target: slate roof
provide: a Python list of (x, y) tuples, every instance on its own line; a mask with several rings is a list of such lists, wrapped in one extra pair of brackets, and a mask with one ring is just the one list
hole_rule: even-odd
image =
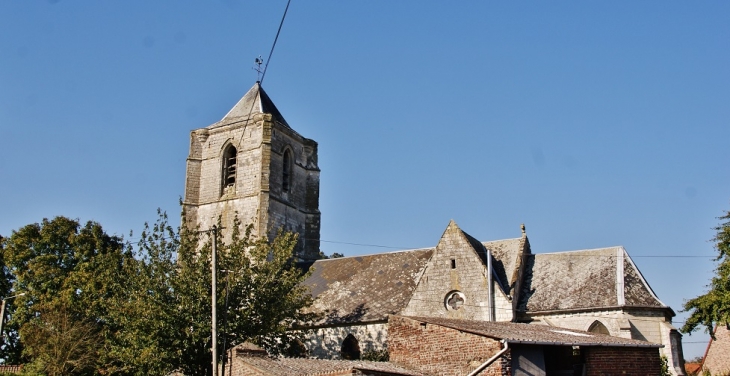
[(650, 307), (671, 309), (662, 303), (653, 292), (624, 249), (620, 246), (599, 249), (543, 254), (531, 254), (527, 256), (525, 277), (518, 310), (525, 312), (559, 311), (598, 308), (619, 307)]
[(240, 360), (260, 370), (264, 375), (279, 376), (289, 376), (293, 375), (312, 376), (350, 373), (352, 370), (366, 371), (363, 373), (368, 374), (367, 371), (382, 373), (390, 375), (417, 376), (424, 375), (423, 373), (412, 370), (387, 362), (332, 360), (297, 358), (244, 357)]
[(380, 321), (386, 321), (388, 315), (398, 313), (408, 304), (420, 274), (433, 253), (434, 248), (428, 248), (363, 256), (318, 260), (311, 266), (312, 273), (303, 284), (309, 287), (315, 301), (310, 309), (315, 312), (324, 313), (324, 317), (314, 324), (320, 325)]
[(245, 94), (223, 118), (220, 122), (212, 125), (211, 127), (219, 126), (239, 118), (248, 118), (249, 115), (266, 113), (272, 115), (275, 121), (290, 128), (288, 124), (276, 106), (257, 81), (252, 88)]
[[(520, 238), (484, 242), (481, 243), (484, 247), (492, 252), (493, 260), (492, 266), (495, 273), (499, 279), (501, 284), (507, 291), (503, 291), (507, 294), (511, 296), (511, 290), (516, 282), (517, 276), (517, 269), (521, 255), (524, 239)], [(486, 266), (486, 257), (483, 257), (485, 264)]]
[(465, 332), (501, 340), (515, 344), (526, 344), (586, 346), (652, 347), (656, 348), (663, 347), (663, 345), (637, 340), (617, 337), (601, 334), (569, 329), (521, 323), (480, 321), (427, 317), (414, 317), (402, 316), (410, 319), (429, 324), (433, 324)]
[[(485, 242), (479, 242), (464, 232), (471, 245), (486, 265), (486, 250), (491, 250), (493, 257), (493, 267), (499, 283), (507, 294), (517, 296), (518, 300), (517, 311), (528, 313), (635, 307), (665, 309), (674, 315), (673, 311), (657, 298), (623, 247), (612, 247), (599, 249), (531, 255), (527, 237)], [(319, 260), (312, 264), (313, 272), (304, 284), (309, 287), (315, 301), (309, 310), (323, 314), (322, 318), (312, 324), (316, 326), (380, 321), (384, 322), (390, 314), (399, 314), (407, 306), (420, 277), (435, 248), (421, 249), (344, 258)], [(525, 263), (525, 274), (519, 295), (513, 293), (521, 261)]]

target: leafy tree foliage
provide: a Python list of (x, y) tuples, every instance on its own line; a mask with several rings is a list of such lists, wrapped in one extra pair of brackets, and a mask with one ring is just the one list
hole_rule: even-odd
[[(11, 362), (15, 363), (19, 362), (19, 357), (20, 351), (17, 330), (9, 330), (6, 324), (3, 331), (5, 333), (0, 333), (0, 356), (6, 363)], [(5, 298), (11, 296), (13, 277), (6, 265), (4, 256), (7, 239), (0, 236), (0, 297)], [(12, 299), (7, 301), (7, 310), (11, 312), (14, 302)], [(5, 319), (3, 316), (1, 319)]]
[(670, 376), (672, 375), (669, 370), (668, 360), (666, 356), (662, 355), (660, 358), (660, 376)]
[(336, 252), (335, 252), (331, 255), (326, 255), (323, 251), (319, 251), (318, 258), (319, 259), (332, 259), (345, 257), (344, 254)]
[[(107, 300), (112, 301), (121, 294), (125, 275), (108, 275), (118, 273), (118, 266), (125, 259), (133, 261), (130, 253), (123, 252), (122, 238), (107, 235), (98, 223), (88, 222), (82, 227), (78, 221), (62, 217), (51, 220), (44, 219), (41, 223), (28, 225), (14, 232), (4, 245), (3, 256), (9, 271), (13, 294), (25, 293), (9, 302), (10, 319), (6, 328), (11, 334), (24, 333), (37, 333), (41, 328), (51, 326), (56, 318), (51, 313), (62, 306), (72, 325), (92, 320), (100, 333), (107, 334), (116, 330), (114, 323), (106, 320), (105, 308)], [(29, 335), (21, 341), (23, 352), (27, 357), (43, 358), (40, 354), (41, 349), (47, 348), (49, 337)], [(3, 356), (7, 362), (15, 363), (21, 360), (21, 345), (4, 348)]]
[[(176, 370), (188, 375), (211, 375), (211, 307), (210, 303), (212, 234), (191, 230), (183, 226), (179, 234), (172, 230), (163, 215), (153, 227), (144, 231), (140, 247), (142, 286), (148, 286), (147, 294), (137, 295), (135, 306), (142, 310), (139, 314), (155, 318), (146, 322), (129, 322), (130, 339), (138, 342), (129, 344), (126, 348), (140, 347), (131, 354), (141, 353), (150, 354), (154, 360), (127, 357), (126, 362), (140, 362), (139, 367), (143, 374), (154, 373), (160, 374)], [(306, 276), (291, 262), (297, 239), (295, 234), (281, 233), (271, 243), (264, 239), (252, 240), (249, 227), (242, 235), (237, 220), (228, 243), (223, 242), (223, 232), (217, 232), (219, 281), (217, 291), (220, 335), (218, 346), (222, 355), (234, 345), (250, 340), (276, 351), (290, 341), (288, 330), (296, 321), (309, 319), (300, 310), (311, 303), (311, 297), (301, 284)], [(168, 365), (166, 369), (156, 367)], [(157, 325), (150, 327), (151, 321)]]
[(98, 223), (90, 222), (83, 226), (76, 220), (61, 217), (25, 226), (0, 243), (13, 293), (26, 292), (24, 296), (16, 298), (10, 321), (12, 333), (20, 334), (20, 346), (3, 348), (5, 359), (15, 361), (21, 357), (30, 362), (28, 369), (49, 375), (61, 374), (76, 375), (98, 374), (113, 375), (165, 375), (175, 371), (190, 375), (211, 375), (211, 250), (216, 236), (219, 276), (217, 290), (220, 355), (241, 342), (252, 341), (275, 351), (284, 351), (296, 334), (287, 330), (297, 322), (310, 319), (301, 309), (311, 304), (311, 297), (301, 283), (307, 276), (292, 263), (296, 235), (281, 232), (273, 241), (255, 239), (237, 222), (229, 234), (204, 232), (188, 228), (172, 229), (164, 213), (159, 213), (158, 221), (146, 226), (136, 247), (126, 246), (121, 238), (106, 235)]
[(57, 376), (79, 374), (90, 374), (95, 370), (99, 356), (99, 352), (103, 347), (103, 340), (98, 332), (99, 325), (86, 319), (77, 318), (63, 306), (42, 309), (41, 316), (33, 319), (21, 328), (21, 334), (23, 341), (30, 344), (26, 351), (33, 361), (25, 368), (32, 373), (45, 374), (49, 376)]
[(722, 222), (714, 229), (718, 232), (713, 239), (715, 247), (718, 252), (716, 274), (712, 279), (709, 286), (710, 290), (705, 294), (689, 300), (684, 303), (684, 311), (692, 311), (682, 328), (683, 332), (690, 333), (702, 326), (713, 336), (713, 329), (715, 325), (730, 325), (730, 211), (727, 211), (724, 216), (718, 218)]

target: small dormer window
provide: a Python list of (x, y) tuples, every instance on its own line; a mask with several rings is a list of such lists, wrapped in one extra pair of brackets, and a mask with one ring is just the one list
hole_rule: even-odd
[(224, 190), (234, 186), (236, 181), (236, 169), (237, 165), (236, 161), (237, 157), (237, 150), (233, 145), (229, 145), (225, 150), (223, 154), (222, 186)]
[(289, 192), (291, 185), (292, 154), (290, 150), (287, 148), (284, 152), (283, 157), (282, 181), (282, 190), (285, 192)]

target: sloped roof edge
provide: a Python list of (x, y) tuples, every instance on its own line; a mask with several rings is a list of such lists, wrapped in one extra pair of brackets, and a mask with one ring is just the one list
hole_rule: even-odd
[[(618, 246), (623, 252), (626, 259), (631, 265), (635, 271), (638, 275), (644, 286), (652, 296), (655, 299), (663, 306), (671, 310), (671, 308), (662, 302), (658, 297), (646, 280), (640, 270), (635, 264), (630, 256), (623, 246)], [(674, 314), (673, 310), (672, 311)]]
[(566, 328), (541, 326), (523, 323), (503, 322), (495, 322), (425, 317), (404, 316), (392, 315), (396, 317), (401, 317), (430, 324), (446, 327), (464, 332), (496, 339), (515, 344), (550, 345), (592, 346), (603, 347), (639, 347), (660, 348), (664, 345), (649, 342), (612, 336)]
[(247, 117), (252, 114), (265, 113), (271, 114), (275, 120), (289, 128), (289, 126), (281, 113), (258, 81), (257, 81), (231, 109), (226, 114), (216, 125), (232, 118)]

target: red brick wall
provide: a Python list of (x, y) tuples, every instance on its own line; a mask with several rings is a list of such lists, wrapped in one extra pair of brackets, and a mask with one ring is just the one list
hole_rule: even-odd
[(660, 374), (660, 357), (658, 348), (607, 347), (582, 347), (581, 351), (585, 353), (585, 360), (587, 364), (587, 376), (656, 376)]
[[(388, 349), (391, 362), (418, 369), (424, 372), (447, 376), (462, 376), (468, 374), (485, 361), (500, 351), (503, 346), (499, 341), (431, 324), (423, 325), (419, 322), (403, 317), (391, 316), (389, 320), (388, 333)], [(479, 375), (488, 376), (502, 376), (502, 363), (498, 360)]]
[(0, 373), (13, 374), (20, 374), (22, 371), (23, 366), (21, 365), (0, 365)]

